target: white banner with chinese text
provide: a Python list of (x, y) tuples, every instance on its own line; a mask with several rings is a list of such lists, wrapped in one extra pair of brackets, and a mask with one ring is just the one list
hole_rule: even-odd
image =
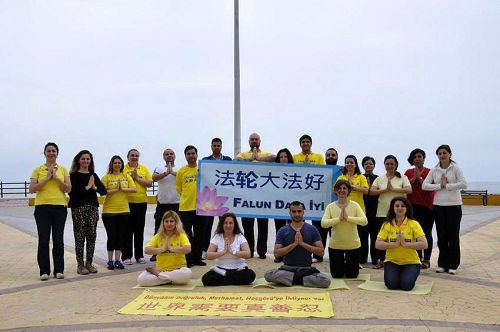
[(293, 201), (301, 201), (305, 206), (305, 220), (320, 220), (327, 205), (335, 199), (332, 189), (335, 182), (341, 171), (339, 166), (329, 166), (268, 163), (219, 161), (203, 160), (199, 162), (199, 171), (197, 201), (197, 215), (219, 216), (226, 212), (232, 212), (241, 217), (289, 219), (288, 204)]

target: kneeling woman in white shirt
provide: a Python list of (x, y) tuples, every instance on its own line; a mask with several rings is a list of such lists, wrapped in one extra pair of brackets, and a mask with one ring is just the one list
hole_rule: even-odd
[(240, 285), (244, 285), (251, 284), (255, 279), (255, 272), (249, 268), (244, 260), (251, 257), (250, 249), (247, 241), (241, 232), (236, 216), (232, 213), (225, 213), (219, 220), (214, 236), (211, 240), (207, 253), (207, 260), (217, 259), (216, 264), (202, 277), (202, 281), (205, 286)]
[(191, 251), (191, 245), (185, 232), (178, 214), (173, 211), (168, 211), (163, 214), (161, 226), (158, 231), (148, 243), (145, 248), (145, 253), (149, 255), (156, 255), (156, 268), (150, 266), (138, 276), (138, 284), (142, 286), (156, 286), (164, 284), (186, 284), (192, 278), (192, 271), (187, 266), (185, 255)]

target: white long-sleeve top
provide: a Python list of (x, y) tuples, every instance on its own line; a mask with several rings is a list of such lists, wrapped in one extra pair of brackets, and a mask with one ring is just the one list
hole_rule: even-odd
[[(434, 200), (434, 205), (443, 206), (447, 206), (462, 205), (461, 189), (467, 189), (467, 184), (462, 171), (453, 160), (447, 168), (442, 168), (439, 163), (433, 168), (425, 179), (422, 185), (422, 189), (426, 191), (435, 191)], [(442, 189), (441, 186), (441, 177), (445, 174), (447, 181), (446, 187)]]

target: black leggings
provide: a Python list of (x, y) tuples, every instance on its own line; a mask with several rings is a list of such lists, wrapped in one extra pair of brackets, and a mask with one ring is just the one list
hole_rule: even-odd
[(128, 221), (129, 214), (102, 214), (103, 225), (104, 224), (108, 239), (107, 240), (107, 251), (122, 250), (125, 233), (126, 225)]
[(433, 211), (425, 206), (417, 205), (413, 205), (414, 216), (421, 226), (425, 234), (426, 239), (428, 244), (428, 248), (424, 250), (417, 250), (419, 258), (426, 260), (430, 260), (433, 247), (433, 239), (432, 232), (434, 221)]

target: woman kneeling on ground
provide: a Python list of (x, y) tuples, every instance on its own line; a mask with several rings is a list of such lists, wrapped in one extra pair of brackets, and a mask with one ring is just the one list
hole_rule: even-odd
[(386, 220), (382, 226), (377, 238), (375, 246), (380, 250), (386, 250), (386, 258), (384, 264), (384, 281), (387, 288), (392, 289), (400, 289), (408, 291), (413, 289), (421, 268), (420, 260), (417, 251), (426, 249), (428, 245), (425, 235), (418, 221), (413, 220), (413, 211), (410, 201), (403, 197), (396, 197), (391, 200), (389, 209)]
[(192, 271), (187, 266), (185, 255), (191, 251), (191, 245), (185, 232), (178, 214), (173, 211), (166, 211), (162, 218), (162, 223), (157, 232), (145, 247), (145, 253), (149, 255), (156, 255), (156, 268), (150, 266), (138, 276), (138, 284), (141, 286), (156, 286), (166, 284), (184, 284), (188, 283), (192, 276)]
[(246, 285), (250, 284), (254, 281), (256, 276), (254, 271), (249, 269), (244, 259), (251, 258), (250, 248), (246, 239), (242, 234), (238, 223), (236, 217), (233, 213), (226, 213), (220, 217), (214, 236), (211, 240), (207, 253), (207, 260), (217, 259), (216, 264), (202, 277), (202, 281), (205, 286), (240, 285)]

